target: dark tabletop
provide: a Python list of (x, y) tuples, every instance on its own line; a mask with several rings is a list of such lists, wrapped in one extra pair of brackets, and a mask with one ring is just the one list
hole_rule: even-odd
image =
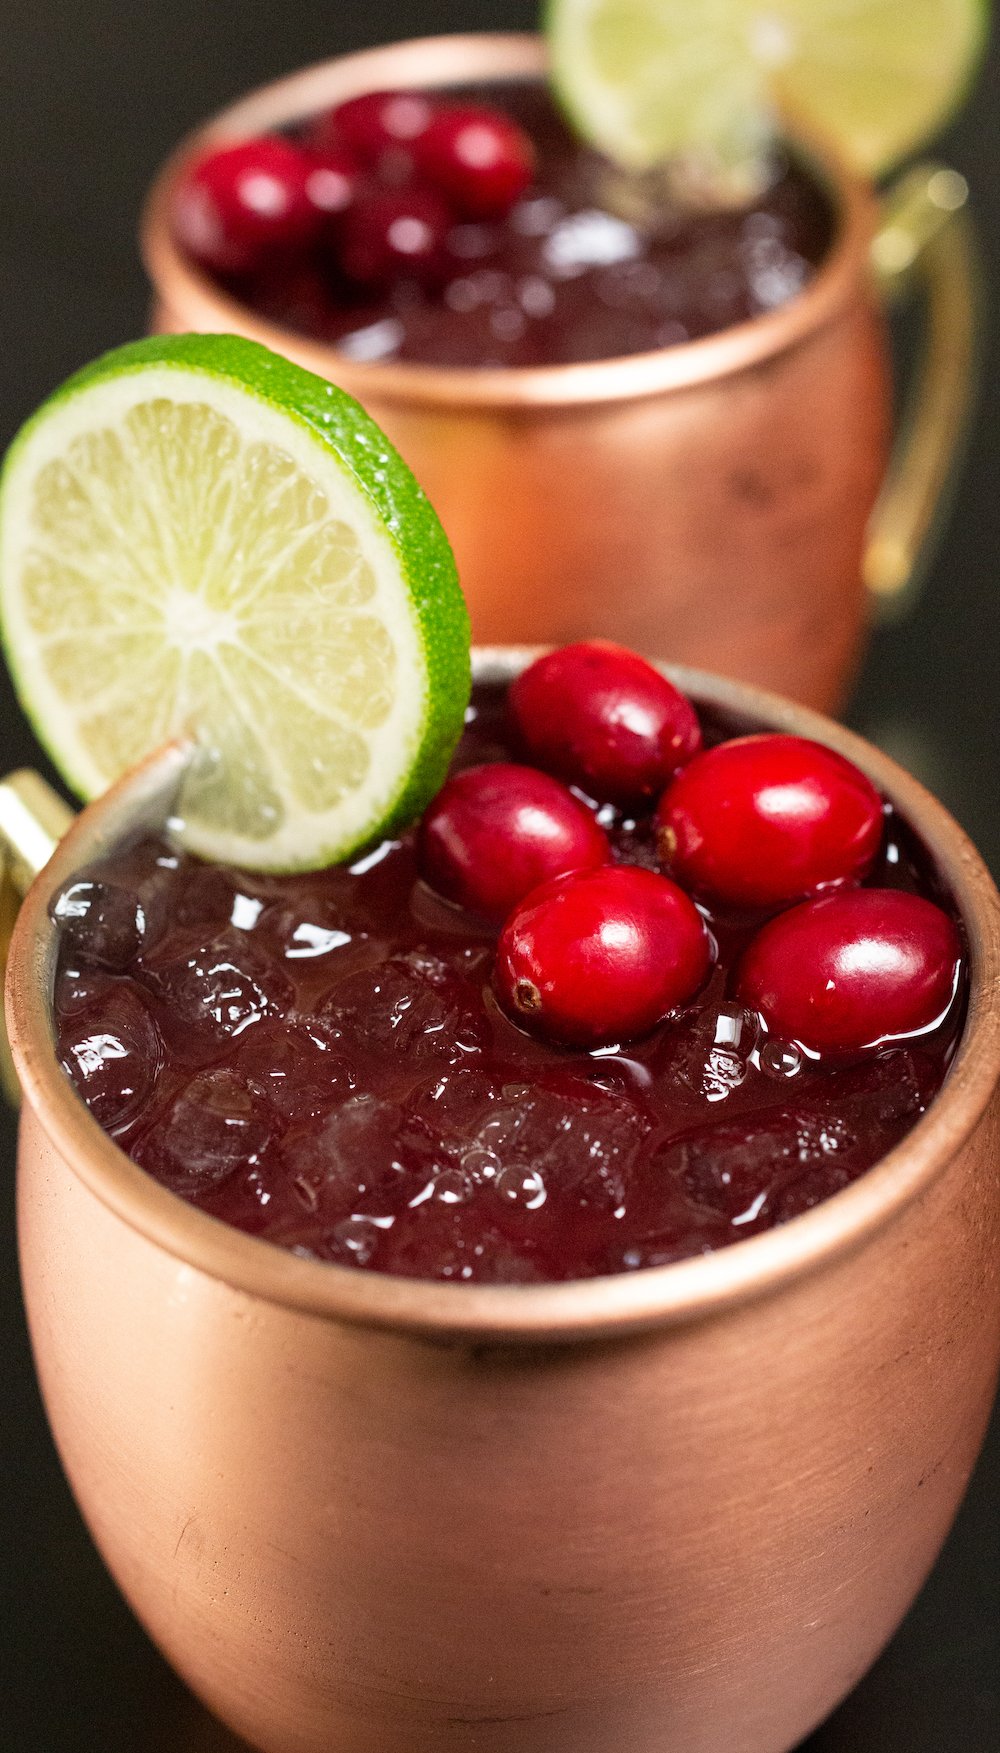
[[(143, 332), (147, 295), (132, 236), (140, 196), (159, 160), (183, 130), (254, 84), (340, 50), (407, 35), (473, 28), (529, 28), (536, 13), (532, 0), (377, 0), (355, 8), (325, 0), (132, 0), (4, 0), (0, 22), (0, 445), (52, 386), (93, 354)], [(13, 1243), (13, 1118), (0, 1117), (4, 1170), (0, 1248), (0, 1625), (0, 1753), (219, 1753), (236, 1748), (186, 1695), (125, 1608), (89, 1542), (59, 1470), (36, 1393), (21, 1312)], [(876, 631), (850, 709), (851, 722), (911, 767), (944, 799), (1000, 874), (1000, 740), (996, 719), (1000, 619), (996, 399), (1000, 376), (995, 347), (985, 345), (979, 405), (963, 476), (923, 593), (903, 622)], [(886, 1654), (852, 1697), (808, 1744), (808, 1753), (996, 1753), (1000, 1736), (1000, 1418), (996, 1418), (970, 1493), (933, 1576)], [(989, 280), (1000, 284), (1000, 142), (993, 121), (1000, 82), (1000, 50), (996, 45), (976, 96), (938, 149), (972, 184)], [(3, 770), (25, 763), (43, 764), (2, 678), (0, 684)], [(913, 339), (905, 323), (899, 345), (904, 358)]]

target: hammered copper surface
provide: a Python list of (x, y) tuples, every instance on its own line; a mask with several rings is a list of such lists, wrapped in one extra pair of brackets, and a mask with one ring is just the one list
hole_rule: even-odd
[(272, 325), (223, 293), (174, 246), (168, 222), (173, 183), (186, 160), (206, 143), (282, 125), (360, 90), (537, 74), (544, 64), (542, 46), (531, 36), (473, 36), (422, 40), (341, 58), (253, 93), (183, 143), (151, 193), (143, 224), (143, 249), (156, 294), (155, 328), (220, 330), (250, 335), (338, 383), (359, 398), (397, 444), (436, 506), (452, 540), (478, 641), (562, 641), (585, 635), (612, 635), (636, 647), (763, 685), (827, 710), (844, 698), (866, 619), (861, 564), (866, 525), (886, 466), (889, 389), (885, 332), (871, 281), (869, 246), (875, 225), (875, 196), (824, 148), (810, 152), (839, 205), (840, 233), (826, 261), (803, 293), (776, 311), (707, 339), (633, 358), (570, 366), (477, 371), (351, 360), (329, 347)]
[[(898, 1149), (846, 1191), (784, 1227), (710, 1256), (616, 1278), (542, 1287), (460, 1286), (391, 1279), (301, 1260), (215, 1223), (153, 1183), (100, 1132), (54, 1061), (46, 1001), (54, 945), (45, 907), (52, 888), (128, 824), (147, 818), (168, 799), (183, 755), (166, 750), (84, 814), (25, 901), (12, 949), (8, 1004), (16, 1063), (25, 1089), (18, 1200), (24, 1285), (43, 1393), (62, 1457), (91, 1530), (139, 1616), (191, 1686), (234, 1728), (269, 1753), (784, 1753), (836, 1704), (872, 1662), (921, 1585), (958, 1505), (985, 1427), (1000, 1353), (1000, 1185), (998, 1177), (1000, 906), (986, 868), (945, 810), (891, 762), (838, 727), (763, 695), (704, 677), (683, 678), (697, 696), (825, 740), (859, 762), (919, 829), (952, 886), (970, 930), (971, 1014), (959, 1056), (933, 1108)], [(505, 675), (519, 656), (485, 656), (479, 674)]]

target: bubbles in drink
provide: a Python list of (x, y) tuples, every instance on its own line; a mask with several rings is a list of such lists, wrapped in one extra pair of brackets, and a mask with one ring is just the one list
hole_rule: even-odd
[(801, 1070), (803, 1059), (802, 1051), (796, 1043), (772, 1038), (764, 1042), (760, 1048), (759, 1059), (761, 1070), (770, 1076), (780, 1081), (794, 1078)]

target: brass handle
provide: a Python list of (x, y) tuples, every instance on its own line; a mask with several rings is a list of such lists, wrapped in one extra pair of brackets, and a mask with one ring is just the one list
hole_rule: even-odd
[(886, 195), (883, 221), (871, 247), (876, 280), (890, 303), (899, 299), (919, 281), (928, 300), (923, 354), (903, 411), (899, 433), (884, 482), (870, 519), (863, 563), (864, 580), (880, 612), (896, 612), (910, 600), (929, 559), (932, 541), (967, 427), (972, 400), (978, 312), (978, 281), (974, 235), (968, 211), (968, 185), (958, 173), (936, 164), (921, 164), (906, 172)]
[[(0, 784), (0, 981), (5, 979), (8, 950), (20, 902), (35, 876), (45, 866), (73, 819), (74, 812), (37, 773), (24, 768), (8, 775)], [(0, 1084), (9, 1101), (16, 1106), (19, 1100), (19, 1089), (10, 1054), (5, 1024), (0, 1006)]]

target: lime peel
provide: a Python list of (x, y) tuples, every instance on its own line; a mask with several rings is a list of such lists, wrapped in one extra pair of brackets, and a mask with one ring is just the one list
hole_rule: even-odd
[(185, 843), (205, 856), (267, 870), (314, 868), (342, 859), (414, 817), (440, 785), (462, 726), (470, 687), (468, 620), (449, 545), (427, 498), (379, 428), (345, 392), (247, 340), (226, 336), (177, 336), (130, 344), (87, 366), (51, 396), (14, 441), (0, 478), (0, 606), (4, 644), (22, 703), (58, 769), (83, 797), (96, 796), (127, 766), (170, 736), (193, 733), (198, 747), (179, 802)]

